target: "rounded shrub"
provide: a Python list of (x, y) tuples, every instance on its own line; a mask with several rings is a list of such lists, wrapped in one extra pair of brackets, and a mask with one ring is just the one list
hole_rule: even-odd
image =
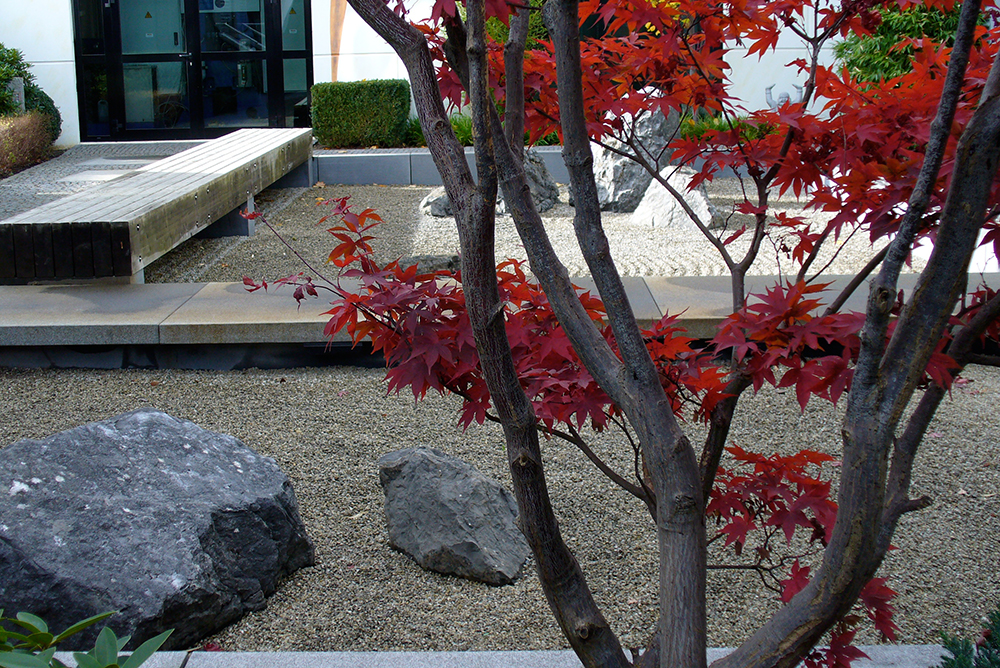
[(61, 115), (52, 98), (36, 84), (34, 76), (30, 71), (30, 64), (25, 61), (22, 52), (15, 48), (9, 48), (0, 43), (0, 116), (16, 115), (19, 111), (6, 85), (14, 78), (19, 77), (24, 81), (25, 112), (38, 112), (46, 117), (46, 127), (51, 138), (50, 143), (55, 141), (61, 132)]
[(25, 84), (25, 106), (27, 112), (37, 111), (46, 117), (46, 127), (51, 138), (49, 142), (55, 142), (61, 132), (61, 115), (52, 98), (34, 83)]

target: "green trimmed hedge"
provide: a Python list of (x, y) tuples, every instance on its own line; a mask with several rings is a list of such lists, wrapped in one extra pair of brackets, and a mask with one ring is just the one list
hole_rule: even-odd
[(311, 109), (313, 133), (321, 145), (334, 148), (371, 147), (398, 147), (404, 144), (410, 108), (410, 90), (407, 80), (369, 80), (356, 82), (335, 82), (315, 84), (311, 89), (312, 97)]

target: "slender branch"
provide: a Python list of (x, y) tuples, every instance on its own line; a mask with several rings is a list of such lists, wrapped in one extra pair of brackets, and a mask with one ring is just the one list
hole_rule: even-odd
[(842, 246), (836, 250), (826, 264), (813, 274), (814, 275), (805, 282), (810, 283), (820, 277), (826, 272), (850, 241), (861, 229), (860, 227), (853, 228), (844, 241)]
[(968, 364), (975, 364), (983, 366), (996, 367), (1000, 367), (1000, 356), (980, 354), (974, 354), (970, 353), (967, 357)]
[(824, 312), (824, 316), (833, 314), (839, 311), (850, 297), (864, 281), (882, 262), (889, 250), (888, 244), (880, 250), (876, 255), (872, 257), (866, 265), (853, 277), (849, 283), (831, 303)]
[(702, 495), (706, 505), (713, 488), (715, 479), (731, 426), (733, 417), (741, 395), (752, 384), (752, 378), (747, 374), (737, 371), (727, 385), (723, 392), (726, 396), (716, 404), (709, 417), (710, 427), (702, 451), (699, 464), (701, 479)]
[[(907, 497), (911, 479), (914, 459), (931, 420), (947, 390), (935, 383), (926, 390), (910, 418), (902, 435), (895, 443), (888, 477), (886, 501), (879, 538), (880, 547), (887, 549), (896, 525), (902, 514), (923, 508), (930, 504), (930, 499), (926, 497), (912, 501)], [(980, 357), (986, 357), (1000, 364), (1000, 358), (976, 355), (970, 352), (985, 330), (1000, 317), (1000, 292), (980, 307), (976, 315), (954, 336), (946, 352), (961, 367), (951, 373), (955, 378), (965, 366)]]
[(828, 225), (816, 242), (812, 250), (803, 262), (796, 277), (796, 282), (800, 282), (804, 280), (809, 268), (816, 259), (824, 244), (832, 232), (832, 227)]
[(523, 160), (523, 154), (525, 123), (524, 74), (523, 68), (525, 48), (528, 34), (530, 14), (529, 8), (518, 7), (510, 18), (510, 27), (508, 39), (504, 47), (505, 97), (504, 120), (507, 142), (517, 159)]
[(570, 424), (566, 440), (574, 444), (606, 477), (623, 489), (650, 506), (645, 490), (627, 480), (613, 469), (594, 452), (576, 430)]

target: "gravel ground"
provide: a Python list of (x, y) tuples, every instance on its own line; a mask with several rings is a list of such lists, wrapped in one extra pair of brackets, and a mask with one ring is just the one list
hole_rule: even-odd
[[(384, 221), (376, 230), (373, 248), (381, 259), (427, 255), (457, 255), (460, 248), (454, 219), (421, 215), (418, 205), (431, 188), (418, 186), (324, 186), (266, 191), (256, 200), (260, 209), (286, 244), (259, 222), (255, 236), (191, 240), (146, 269), (146, 282), (239, 281), (245, 276), (276, 278), (303, 270), (302, 263), (288, 246), (294, 247), (317, 271), (324, 271), (323, 263), (333, 244), (325, 225), (316, 223), (327, 211), (316, 206), (318, 200), (349, 195), (355, 213), (371, 206)], [(631, 214), (605, 213), (604, 220), (612, 254), (624, 276), (717, 276), (729, 273), (716, 250), (695, 228), (654, 229), (645, 223), (631, 220)], [(547, 232), (571, 277), (590, 274), (575, 241), (567, 188), (562, 186), (561, 203), (543, 215)], [(813, 266), (832, 274), (852, 273), (875, 252), (864, 233), (830, 243)], [(499, 216), (497, 223), (497, 257), (527, 260), (510, 216)], [(772, 244), (763, 248), (749, 275), (775, 275), (791, 266), (786, 253)], [(721, 215), (731, 214), (736, 188), (735, 179), (718, 179), (709, 192)], [(776, 209), (792, 215), (800, 215), (819, 223), (826, 214), (803, 211), (801, 205), (789, 196), (775, 201)], [(751, 236), (747, 233), (728, 246), (732, 255), (739, 260), (749, 246)], [(749, 217), (736, 214), (731, 217), (730, 230)]]
[[(262, 612), (249, 615), (213, 639), (228, 650), (480, 650), (565, 648), (532, 573), (510, 586), (493, 587), (426, 572), (387, 545), (376, 462), (383, 453), (411, 445), (432, 445), (472, 462), (497, 481), (507, 481), (502, 436), (493, 425), (458, 430), (455, 398), (432, 396), (416, 405), (410, 396), (385, 395), (381, 369), (345, 368), (229, 372), (0, 370), (0, 443), (41, 436), (147, 404), (210, 429), (233, 434), (257, 451), (275, 458), (292, 479), (305, 523), (317, 547), (317, 565), (289, 577)], [(904, 518), (883, 571), (900, 594), (897, 603), (901, 642), (936, 642), (939, 631), (971, 633), (1000, 597), (1000, 565), (997, 554), (1000, 472), (1000, 450), (993, 416), (1000, 397), (1000, 372), (973, 366), (970, 379), (942, 406), (918, 461), (913, 493), (933, 496), (933, 507)], [(628, 645), (642, 645), (655, 620), (656, 550), (651, 524), (641, 504), (612, 487), (572, 448), (554, 440), (543, 445), (549, 481), (559, 522), (612, 626)], [(766, 451), (793, 451), (805, 447), (837, 451), (837, 411), (817, 403), (800, 415), (792, 394), (768, 390), (746, 401), (735, 423), (734, 442)], [(755, 620), (775, 607), (775, 598), (747, 573), (710, 571), (710, 644), (729, 647), (744, 638)], [(626, 467), (628, 447), (616, 437), (600, 443), (610, 459)]]
[[(290, 576), (261, 613), (252, 614), (213, 638), (227, 650), (478, 650), (566, 648), (531, 572), (512, 586), (493, 587), (425, 572), (387, 545), (376, 462), (381, 454), (410, 445), (433, 445), (475, 463), (487, 476), (507, 481), (502, 435), (493, 425), (458, 430), (456, 398), (432, 396), (417, 404), (408, 396), (386, 395), (381, 369), (336, 367), (327, 369), (218, 372), (119, 370), (0, 370), (0, 443), (41, 436), (146, 405), (235, 436), (257, 451), (275, 458), (293, 481), (303, 517), (317, 547), (317, 565)], [(901, 642), (936, 642), (940, 631), (971, 634), (1000, 599), (1000, 561), (998, 557), (1000, 445), (995, 426), (1000, 380), (997, 370), (972, 367), (969, 378), (941, 408), (919, 457), (913, 492), (934, 497), (932, 508), (904, 518), (883, 571), (896, 591)], [(598, 475), (581, 454), (558, 441), (543, 444), (549, 482), (563, 534), (575, 552), (609, 621), (628, 647), (645, 644), (656, 615), (656, 549), (651, 524), (643, 507)], [(315, 199), (351, 193), (356, 209), (374, 205), (384, 217), (382, 257), (446, 251), (444, 234), (427, 234), (415, 209), (426, 187), (327, 187), (265, 192), (258, 202), (275, 227), (312, 262), (322, 263), (332, 241), (318, 221)], [(147, 281), (235, 281), (245, 275), (273, 278), (300, 270), (297, 258), (272, 235), (260, 229), (252, 238), (193, 240), (146, 270)], [(816, 403), (800, 414), (793, 394), (767, 389), (743, 402), (732, 436), (737, 444), (767, 452), (815, 448), (837, 453), (839, 427), (837, 409)], [(709, 575), (709, 640), (713, 646), (737, 645), (753, 628), (746, 619), (757, 619), (776, 607), (774, 596), (746, 573), (712, 570)], [(659, 256), (696, 256), (684, 266), (699, 266), (701, 250), (668, 245), (648, 253), (648, 242), (642, 258), (628, 265), (641, 274)], [(630, 451), (620, 438), (605, 434), (598, 445), (611, 461), (628, 470)], [(553, 231), (563, 227), (558, 209), (550, 218)], [(859, 248), (852, 261), (859, 262), (869, 249)], [(871, 643), (876, 638), (867, 630), (859, 640)], [(715, 551), (711, 563), (727, 557)]]

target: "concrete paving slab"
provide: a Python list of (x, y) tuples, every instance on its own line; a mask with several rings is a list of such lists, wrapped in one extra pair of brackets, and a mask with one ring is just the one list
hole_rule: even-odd
[(662, 314), (678, 315), (690, 335), (700, 338), (712, 338), (715, 334), (719, 323), (732, 312), (732, 301), (728, 277), (647, 277), (645, 281), (655, 303)]
[(248, 652), (231, 653), (223, 652), (193, 652), (185, 668), (275, 668), (292, 665), (302, 668), (579, 668), (583, 665), (572, 651), (558, 651), (461, 652), (300, 652), (290, 653), (262, 652), (258, 653)]
[[(653, 322), (659, 320), (663, 314), (648, 287), (644, 277), (623, 277), (622, 282), (637, 321), (643, 327), (649, 326)], [(573, 284), (584, 290), (590, 290), (594, 296), (598, 294), (594, 280), (589, 277), (575, 277), (571, 279)]]
[[(300, 668), (579, 668), (583, 665), (571, 650), (555, 651), (442, 652), (193, 652), (184, 668), (281, 668), (294, 664)], [(859, 647), (871, 658), (859, 660), (854, 663), (855, 668), (932, 668), (940, 663), (944, 650), (938, 645), (913, 645), (905, 646), (881, 645)], [(711, 648), (706, 652), (709, 664), (733, 651), (726, 648)]]
[(0, 346), (35, 346), (58, 345), (76, 346), (95, 345), (160, 344), (160, 322), (203, 288), (205, 284), (125, 284), (95, 283), (81, 285), (18, 286), (0, 286)]
[[(664, 311), (673, 314), (683, 313), (680, 317), (692, 335), (701, 338), (710, 338), (715, 335), (719, 323), (732, 312), (731, 282), (728, 276), (692, 277), (647, 277), (646, 282), (658, 307)], [(816, 297), (826, 304), (838, 296), (854, 277), (833, 275), (824, 277), (823, 282), (831, 285)], [(781, 280), (779, 276), (747, 276), (746, 281), (747, 291), (752, 294), (761, 294)], [(843, 307), (843, 311), (865, 311), (868, 293), (867, 280), (855, 290)], [(898, 281), (898, 287), (908, 293), (915, 287), (918, 274), (901, 274)], [(1000, 275), (986, 275), (991, 285), (1000, 284)], [(752, 295), (750, 301), (755, 301)]]
[[(182, 652), (158, 652), (154, 654), (142, 664), (143, 668), (182, 668), (189, 653), (180, 651)], [(55, 657), (66, 665), (71, 666), (77, 665), (72, 652), (56, 652)]]
[(248, 292), (242, 283), (210, 283), (205, 285), (189, 300), (163, 320), (160, 326), (160, 343), (165, 344), (311, 343), (326, 342), (323, 331), (328, 317), (321, 314), (328, 309), (326, 297), (305, 301), (298, 309), (290, 287)]

